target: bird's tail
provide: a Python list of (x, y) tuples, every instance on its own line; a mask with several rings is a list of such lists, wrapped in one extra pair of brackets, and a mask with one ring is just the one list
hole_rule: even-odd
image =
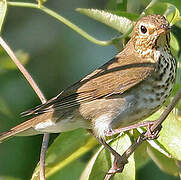
[(39, 134), (34, 130), (32, 129), (33, 119), (29, 119), (29, 120), (22, 123), (14, 127), (8, 131), (1, 133), (0, 134), (0, 142), (2, 142), (7, 139), (13, 136), (21, 134), (25, 136), (28, 135), (34, 135)]

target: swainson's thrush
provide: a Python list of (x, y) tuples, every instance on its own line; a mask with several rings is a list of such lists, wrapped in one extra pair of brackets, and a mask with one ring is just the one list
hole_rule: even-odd
[(169, 42), (170, 40), (170, 26), (166, 18), (160, 15), (148, 15), (148, 16), (141, 18), (135, 25), (132, 36), (124, 49), (115, 57), (99, 68), (76, 83), (69, 87), (47, 102), (26, 112), (25, 115), (33, 115), (33, 118), (30, 119), (0, 135), (0, 141), (15, 135), (32, 135), (41, 134), (46, 132), (53, 133), (68, 131), (79, 128), (91, 129), (95, 136), (104, 144), (104, 137), (111, 132), (113, 132), (118, 128), (122, 128), (133, 125), (149, 116), (159, 109), (171, 93), (176, 74), (176, 62), (170, 50)]

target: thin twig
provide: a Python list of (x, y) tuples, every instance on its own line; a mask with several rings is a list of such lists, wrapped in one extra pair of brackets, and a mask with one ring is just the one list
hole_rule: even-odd
[(46, 99), (43, 94), (38, 87), (38, 86), (31, 76), (21, 63), (16, 56), (9, 46), (7, 44), (2, 38), (1, 36), (0, 38), (0, 42), (1, 46), (2, 46), (13, 61), (24, 76), (27, 80), (28, 82), (31, 86), (37, 95), (40, 99), (42, 103), (45, 103), (46, 101)]
[[(122, 170), (123, 170), (126, 163), (125, 163), (131, 155), (138, 147), (140, 145), (146, 140), (148, 139), (148, 134), (149, 136), (150, 130), (153, 132), (159, 128), (164, 121), (175, 106), (179, 101), (181, 98), (181, 87), (174, 97), (171, 102), (167, 107), (163, 113), (161, 115), (159, 119), (153, 122), (153, 124), (150, 129), (145, 132), (142, 133), (133, 143), (122, 155), (122, 162), (121, 167), (122, 165)], [(104, 179), (105, 180), (109, 180), (116, 174), (107, 174)]]
[[(4, 38), (0, 37), (0, 44), (5, 50), (10, 57), (16, 65), (20, 71), (24, 76), (35, 92), (43, 104), (44, 103), (46, 102), (46, 99), (36, 83), (28, 72), (18, 59), (14, 53), (11, 49), (3, 39)], [(49, 140), (49, 134), (47, 133), (45, 133), (43, 137), (42, 148), (41, 146), (40, 163), (40, 180), (45, 180), (45, 157), (48, 144)]]
[(46, 179), (45, 176), (45, 161), (46, 151), (48, 147), (49, 138), (49, 134), (48, 133), (44, 133), (42, 144), (41, 148), (40, 159), (40, 180), (45, 180)]

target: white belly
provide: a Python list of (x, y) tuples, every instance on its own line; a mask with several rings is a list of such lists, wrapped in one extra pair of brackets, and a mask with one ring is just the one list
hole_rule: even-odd
[(57, 122), (53, 122), (50, 120), (45, 121), (47, 122), (43, 122), (39, 123), (33, 128), (37, 131), (45, 133), (45, 132), (50, 133), (58, 133), (62, 132), (69, 131), (79, 128), (83, 128), (88, 129), (90, 128), (90, 124), (86, 121), (82, 119), (72, 119), (72, 117), (68, 117), (68, 118), (61, 120)]

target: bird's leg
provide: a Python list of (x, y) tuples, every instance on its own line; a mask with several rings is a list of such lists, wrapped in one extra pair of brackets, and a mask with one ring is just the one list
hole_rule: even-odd
[(124, 168), (124, 165), (128, 163), (127, 159), (125, 162), (122, 157), (119, 153), (118, 153), (110, 146), (108, 146), (110, 145), (106, 143), (106, 141), (101, 138), (98, 138), (98, 140), (108, 151), (109, 149), (109, 151), (114, 157), (114, 161), (111, 168), (110, 169), (107, 174), (114, 174), (120, 172), (122, 172)]
[[(129, 163), (128, 162), (126, 158), (126, 160), (110, 146), (106, 142), (104, 139), (96, 137), (92, 131), (93, 130), (88, 130), (88, 132), (92, 134), (108, 151), (114, 156), (114, 161), (111, 168), (110, 169), (107, 174), (114, 174), (120, 172), (122, 172), (124, 168), (125, 164)], [(122, 128), (117, 129), (105, 132), (105, 136), (112, 136), (119, 133), (129, 130), (141, 127), (143, 127), (147, 126), (147, 131), (145, 133), (145, 137), (149, 140), (151, 140), (157, 138), (159, 133), (161, 129), (161, 126), (154, 131), (154, 133), (151, 129), (152, 124), (153, 126), (154, 121), (147, 121), (143, 122), (129, 126)]]
[(141, 122), (136, 124), (130, 125), (122, 128), (107, 130), (109, 131), (105, 131), (105, 136), (112, 136), (119, 133), (134, 129), (142, 127), (145, 127), (150, 128), (154, 122), (155, 121), (144, 121), (146, 122)]
[(162, 127), (161, 125), (153, 132), (151, 129), (151, 128), (153, 125), (155, 121), (146, 121), (144, 122), (143, 122), (131, 125), (126, 127), (115, 129), (111, 129), (107, 131), (105, 131), (105, 136), (112, 136), (116, 134), (130, 130), (137, 128), (143, 127), (147, 127), (147, 130), (146, 134), (145, 134), (148, 140), (152, 140), (158, 138), (159, 133)]
[(101, 144), (114, 156), (114, 161), (111, 168), (110, 169), (108, 173), (109, 174), (114, 174), (120, 172), (122, 172), (125, 164), (129, 163), (128, 162), (126, 159), (126, 161), (122, 159), (121, 155), (114, 150), (111, 146), (109, 146), (104, 139), (96, 137), (92, 131), (93, 130), (88, 130), (88, 132), (92, 134), (100, 143)]

